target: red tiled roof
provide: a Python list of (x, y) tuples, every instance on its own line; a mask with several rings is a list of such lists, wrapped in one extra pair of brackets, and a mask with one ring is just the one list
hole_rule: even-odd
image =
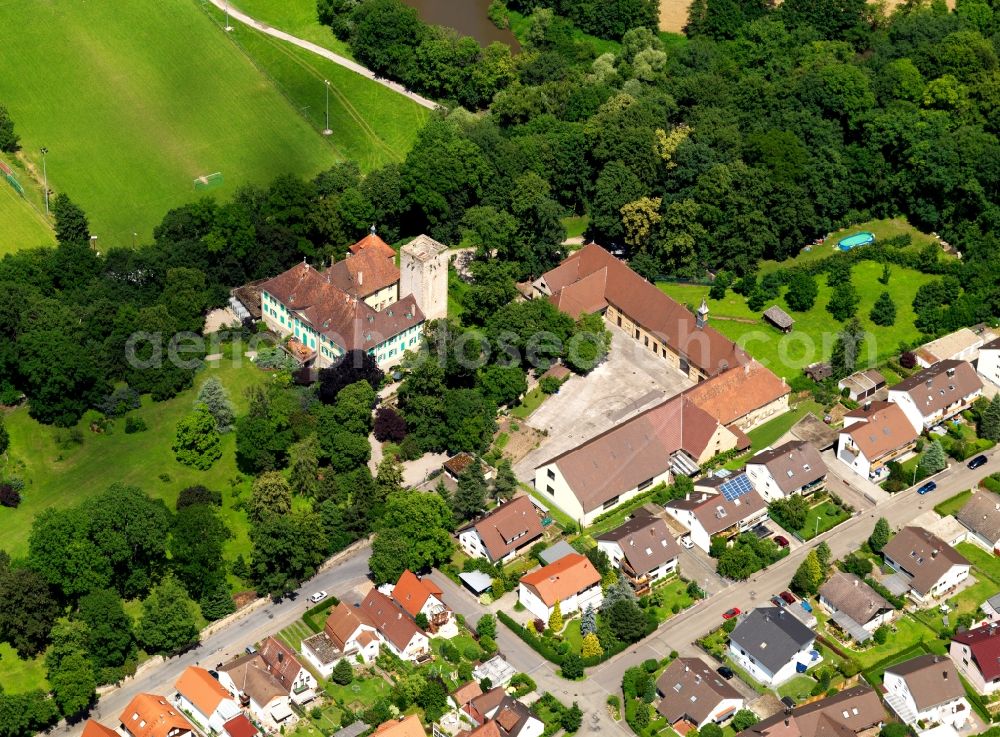
[(573, 253), (558, 266), (543, 275), (541, 279), (551, 294), (550, 300), (561, 310), (576, 318), (583, 312), (596, 312), (613, 305), (709, 376), (747, 361), (748, 355), (733, 342), (711, 327), (698, 328), (694, 316), (684, 307), (638, 275), (600, 246), (592, 243)]
[(460, 708), (472, 700), (482, 695), (483, 692), (479, 683), (475, 681), (470, 682), (456, 689), (452, 695), (453, 699)]
[(136, 695), (120, 715), (119, 720), (132, 737), (166, 737), (177, 730), (181, 733), (189, 733), (193, 731), (192, 725), (165, 697), (151, 694), (141, 693)]
[(413, 617), (417, 616), (428, 599), (433, 596), (440, 601), (443, 595), (441, 589), (428, 578), (421, 578), (406, 569), (394, 587), (392, 593), (392, 598), (398, 603)]
[(398, 282), (401, 274), (395, 264), (395, 252), (390, 250), (392, 256), (388, 257), (376, 247), (369, 247), (334, 264), (323, 274), (329, 277), (334, 286), (351, 295), (362, 299)]
[(349, 247), (351, 254), (357, 254), (367, 249), (371, 249), (383, 255), (388, 258), (395, 258), (395, 250), (375, 233), (370, 233)]
[(1000, 677), (1000, 628), (987, 625), (955, 634), (952, 639), (956, 642), (968, 646), (985, 681), (989, 682)]
[(205, 669), (189, 665), (174, 684), (175, 689), (198, 709), (203, 715), (210, 716), (215, 711), (223, 700), (232, 698), (231, 694), (213, 677)]
[(266, 639), (259, 649), (259, 653), (270, 669), (272, 675), (276, 677), (282, 684), (290, 688), (296, 677), (302, 669), (302, 666), (295, 656), (295, 652), (272, 636), (271, 636)]
[(426, 737), (426, 732), (419, 719), (416, 713), (404, 718), (387, 721), (377, 727), (373, 734), (382, 737)]
[(381, 635), (399, 650), (403, 650), (421, 630), (414, 621), (399, 604), (383, 594), (376, 589), (372, 589), (362, 602), (361, 610), (374, 625)]
[(543, 531), (540, 520), (533, 504), (528, 496), (519, 496), (493, 510), (490, 514), (460, 530), (474, 528), (483, 542), (492, 561), (500, 560), (512, 551), (529, 543), (541, 535)]
[(223, 726), (224, 731), (231, 737), (256, 737), (260, 734), (255, 726), (249, 721), (245, 715), (241, 714), (226, 722)]
[(521, 583), (534, 589), (540, 599), (549, 607), (600, 582), (601, 576), (586, 557), (578, 553), (573, 553), (558, 560), (553, 563), (526, 574), (520, 579)]
[(326, 621), (324, 630), (336, 647), (342, 651), (346, 651), (346, 644), (359, 627), (363, 626), (374, 627), (373, 623), (368, 620), (362, 610), (353, 608), (341, 601), (329, 615)]
[(82, 737), (121, 737), (115, 730), (105, 726), (93, 719), (88, 719), (85, 725), (82, 733)]
[(741, 366), (737, 366), (697, 384), (686, 391), (685, 395), (706, 412), (714, 417), (723, 425), (730, 425), (754, 411), (790, 394), (790, 387), (772, 372), (754, 359)]
[(869, 461), (874, 461), (915, 441), (918, 436), (901, 408), (898, 404), (881, 401), (876, 401), (865, 407), (846, 413), (845, 418), (862, 418), (863, 422), (856, 422), (845, 427), (842, 432), (851, 436), (855, 444)]

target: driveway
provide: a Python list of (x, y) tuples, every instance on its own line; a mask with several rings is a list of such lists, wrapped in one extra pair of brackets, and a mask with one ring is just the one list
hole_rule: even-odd
[(705, 552), (696, 546), (689, 549), (682, 547), (679, 558), (679, 569), (686, 580), (694, 580), (706, 591), (709, 596), (719, 593), (729, 585), (728, 581), (716, 573), (715, 561)]
[(608, 326), (612, 334), (612, 344), (608, 360), (586, 376), (572, 376), (555, 395), (548, 398), (527, 420), (527, 424), (548, 434), (541, 445), (514, 465), (518, 478), (529, 483), (533, 480), (535, 467), (550, 458), (572, 448), (648, 408), (690, 387), (694, 383), (636, 342), (615, 326)]
[(822, 453), (822, 457), (828, 469), (827, 480), (827, 488), (846, 502), (862, 512), (887, 501), (891, 495), (869, 480), (855, 473), (845, 464), (837, 459), (833, 451), (829, 450)]

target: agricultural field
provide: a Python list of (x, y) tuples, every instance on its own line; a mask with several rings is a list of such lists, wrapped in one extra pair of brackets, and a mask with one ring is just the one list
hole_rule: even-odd
[(14, 557), (25, 556), (32, 519), (44, 509), (74, 505), (118, 482), (139, 486), (152, 497), (163, 499), (172, 510), (180, 489), (200, 483), (223, 494), (222, 516), (234, 535), (226, 544), (226, 558), (232, 560), (241, 554), (249, 558), (248, 524), (245, 513), (232, 508), (238, 494), (248, 493), (249, 484), (237, 470), (235, 462), (235, 432), (222, 438), (223, 457), (205, 472), (177, 463), (171, 449), (178, 421), (189, 412), (201, 384), (211, 376), (217, 376), (229, 392), (239, 412), (245, 411), (244, 391), (248, 386), (265, 382), (269, 375), (247, 364), (240, 368), (224, 363), (218, 368), (207, 368), (196, 375), (194, 387), (165, 402), (155, 403), (145, 396), (142, 407), (132, 413), (146, 421), (148, 431), (126, 435), (123, 420), (116, 421), (112, 433), (98, 434), (91, 431), (88, 416), (72, 431), (39, 424), (29, 417), (25, 407), (6, 414), (4, 419), (11, 438), (8, 462), (15, 473), (26, 480), (22, 504), (16, 509), (0, 509), (0, 538), (3, 548)]
[[(707, 299), (710, 324), (743, 347), (777, 374), (790, 379), (799, 373), (802, 367), (816, 361), (829, 359), (836, 338), (843, 325), (826, 310), (832, 291), (821, 274), (817, 279), (819, 293), (813, 308), (805, 313), (791, 311), (782, 295), (775, 302), (796, 320), (792, 332), (784, 335), (761, 319), (761, 314), (749, 310), (744, 297), (729, 291), (722, 300)], [(882, 264), (862, 260), (853, 267), (852, 280), (861, 300), (856, 314), (868, 335), (860, 356), (861, 362), (874, 363), (897, 353), (901, 342), (909, 343), (919, 338), (921, 333), (914, 327), (913, 297), (920, 286), (935, 278), (929, 275), (894, 265), (888, 286), (877, 281), (882, 272)], [(867, 317), (881, 291), (888, 291), (896, 304), (897, 316), (894, 326), (884, 327), (876, 326)], [(659, 288), (679, 302), (697, 305), (708, 296), (708, 286), (660, 283)], [(785, 267), (794, 265), (796, 260), (784, 262)]]
[[(241, 184), (265, 182), (286, 171), (308, 177), (349, 156), (368, 168), (380, 161), (403, 158), (427, 111), (399, 114), (415, 104), (346, 70), (315, 69), (318, 101), (307, 101), (312, 118), (302, 115), (293, 97), (304, 73), (283, 82), (287, 69), (301, 68), (300, 62), (284, 62), (268, 72), (268, 62), (283, 55), (273, 50), (257, 66), (235, 42), (255, 33), (245, 28), (231, 40), (196, 1), (174, 0), (159, 4), (73, 3), (68, 5), (14, 0), (0, 9), (0, 23), (21, 32), (9, 35), (0, 51), (0, 65), (9, 72), (0, 79), (0, 95), (17, 124), (25, 154), (36, 169), (39, 147), (47, 146), (50, 187), (66, 192), (88, 212), (99, 247), (131, 244), (135, 232), (141, 242), (168, 209), (205, 195), (193, 186), (197, 177), (221, 171), (223, 181), (210, 193), (225, 199)], [(331, 120), (336, 134), (325, 140), (314, 123), (323, 107), (323, 78), (331, 80)], [(382, 125), (391, 127), (384, 146), (376, 143)]]

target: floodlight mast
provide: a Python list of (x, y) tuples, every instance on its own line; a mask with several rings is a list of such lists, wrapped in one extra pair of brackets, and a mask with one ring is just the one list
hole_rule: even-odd
[(332, 129), (330, 128), (329, 115), (329, 94), (330, 84), (329, 80), (324, 80), (325, 90), (325, 127), (322, 133), (324, 136), (328, 136), (332, 135)]
[(40, 149), (43, 161), (44, 196), (45, 201), (46, 215), (49, 216), (49, 190), (47, 184), (47, 171), (46, 156), (48, 152), (48, 148), (43, 146)]

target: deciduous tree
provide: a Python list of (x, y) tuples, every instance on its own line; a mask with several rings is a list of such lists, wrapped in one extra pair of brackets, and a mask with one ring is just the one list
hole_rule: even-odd
[(137, 631), (138, 638), (148, 652), (155, 653), (169, 654), (197, 641), (199, 635), (195, 620), (195, 604), (179, 581), (169, 574), (156, 586), (142, 603), (142, 612)]
[(132, 620), (125, 611), (121, 597), (112, 589), (98, 589), (82, 597), (79, 603), (78, 618), (87, 625), (86, 652), (97, 667), (112, 668), (120, 666), (133, 656), (135, 651)]
[(792, 589), (797, 593), (804, 596), (815, 595), (819, 588), (822, 582), (822, 570), (817, 555), (813, 549), (807, 555), (792, 578), (791, 585)]
[(891, 536), (891, 529), (887, 520), (885, 517), (879, 517), (868, 540), (870, 548), (876, 553), (881, 552), (882, 548), (887, 544)]
[(54, 622), (61, 610), (54, 593), (43, 576), (31, 568), (0, 569), (0, 640), (11, 644), (22, 658), (30, 660), (45, 649)]
[(274, 471), (263, 474), (253, 482), (250, 499), (247, 504), (247, 514), (252, 524), (258, 525), (267, 520), (290, 513), (291, 507), (291, 490), (288, 483), (281, 473)]
[(222, 455), (221, 441), (215, 418), (204, 403), (198, 403), (193, 412), (178, 423), (175, 441), (172, 447), (176, 458), (180, 463), (202, 470), (208, 470)]
[(878, 298), (874, 304), (869, 314), (869, 319), (875, 324), (884, 327), (894, 325), (896, 318), (896, 306), (889, 292), (885, 291)]

